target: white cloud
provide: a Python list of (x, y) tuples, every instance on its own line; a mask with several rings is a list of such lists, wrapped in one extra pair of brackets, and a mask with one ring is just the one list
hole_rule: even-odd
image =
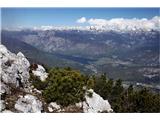
[(85, 17), (81, 17), (81, 18), (77, 20), (77, 23), (85, 23), (87, 21)]
[(122, 18), (104, 19), (100, 19), (94, 18), (87, 19), (84, 17), (82, 17), (75, 22), (83, 24), (84, 22), (86, 26), (80, 25), (82, 26), (64, 26), (60, 27), (52, 26), (46, 26), (36, 27), (33, 29), (48, 30), (55, 29), (62, 30), (71, 29), (86, 30), (90, 29), (97, 30), (104, 30), (109, 31), (107, 30), (120, 31), (131, 31), (142, 30), (149, 31), (153, 29), (154, 30), (159, 30), (160, 32), (160, 16), (156, 16), (150, 19), (143, 18), (141, 19), (134, 18), (130, 19)]
[(140, 19), (135, 18), (131, 19), (118, 18), (114, 18), (109, 20), (105, 19), (94, 19), (92, 18), (86, 21), (86, 23), (91, 24), (89, 25), (100, 27), (98, 28), (102, 27), (106, 29), (117, 30), (133, 30), (142, 29), (147, 30), (154, 29), (158, 30), (156, 29), (160, 29), (159, 26), (160, 28), (159, 24), (160, 26), (160, 17), (158, 16), (153, 17), (152, 19), (148, 19), (144, 18)]
[(92, 25), (106, 25), (106, 22), (108, 22), (104, 19), (92, 19), (92, 18), (87, 21), (87, 22)]

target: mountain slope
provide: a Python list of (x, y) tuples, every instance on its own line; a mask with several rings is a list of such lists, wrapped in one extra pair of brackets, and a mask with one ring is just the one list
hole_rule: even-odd
[[(39, 62), (49, 66), (70, 66), (77, 69), (90, 74), (94, 73), (99, 74), (106, 72), (110, 78), (117, 79), (122, 79), (130, 82), (136, 84), (137, 82), (141, 82), (155, 85), (160, 84), (159, 74), (159, 31), (153, 30), (147, 31), (143, 30), (137, 31), (127, 31), (123, 32), (111, 31), (105, 31), (99, 32), (96, 30), (71, 30), (73, 29), (65, 30), (58, 30), (56, 29), (52, 30), (32, 30), (10, 31), (2, 31), (2, 43), (6, 44), (11, 43), (9, 48), (16, 49), (13, 41), (22, 43), (21, 44), (17, 43), (16, 47), (25, 45), (18, 49), (24, 49), (26, 45), (35, 48), (26, 48), (29, 50), (24, 50), (24, 54), (31, 59)], [(34, 51), (32, 55), (29, 54)]]
[(2, 42), (1, 40), (2, 44), (3, 44), (11, 51), (15, 53), (20, 52), (18, 51), (22, 51), (27, 58), (28, 58), (31, 63), (39, 63), (44, 65), (48, 67), (55, 66), (59, 67), (72, 66), (73, 68), (77, 68), (77, 69), (82, 67), (81, 64), (78, 63), (73, 61), (69, 61), (63, 57), (57, 57), (60, 55), (51, 54), (53, 53), (48, 53), (44, 51), (40, 50), (36, 48), (32, 45), (26, 43), (20, 40), (21, 36), (20, 34), (15, 32), (15, 33), (10, 32), (12, 33), (5, 31), (3, 31), (2, 34)]

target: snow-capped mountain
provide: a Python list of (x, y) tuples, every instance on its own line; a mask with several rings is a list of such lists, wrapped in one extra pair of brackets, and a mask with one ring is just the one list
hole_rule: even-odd
[(91, 18), (91, 19), (84, 21), (86, 22), (90, 25), (84, 26), (65, 26), (61, 27), (51, 26), (46, 26), (34, 27), (33, 30), (82, 30), (91, 31), (89, 30), (96, 31), (117, 31), (121, 32), (134, 31), (143, 31), (160, 30), (160, 17), (158, 16), (156, 16), (151, 19), (142, 18), (142, 19), (133, 18), (133, 19), (115, 18), (109, 20), (103, 19), (95, 19)]

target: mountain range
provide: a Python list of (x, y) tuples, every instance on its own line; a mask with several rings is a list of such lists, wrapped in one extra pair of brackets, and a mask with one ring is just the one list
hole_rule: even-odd
[[(86, 74), (95, 74), (106, 73), (110, 78), (117, 79), (123, 79), (126, 83), (130, 83), (135, 84), (140, 83), (152, 85), (155, 87), (159, 88), (160, 82), (159, 76), (160, 71), (159, 64), (159, 30), (155, 29), (142, 29), (135, 27), (131, 27), (136, 29), (126, 29), (127, 27), (123, 29), (107, 29), (107, 26), (91, 26), (86, 29), (80, 27), (75, 29), (70, 27), (57, 28), (53, 27), (48, 28), (42, 27), (44, 29), (32, 29), (10, 30), (2, 30), (2, 42), (10, 51), (15, 52), (22, 51), (28, 59), (32, 62), (37, 62), (45, 65), (49, 67), (52, 66), (56, 66), (61, 67), (70, 66), (76, 69), (79, 69)], [(154, 21), (155, 17), (152, 21)]]

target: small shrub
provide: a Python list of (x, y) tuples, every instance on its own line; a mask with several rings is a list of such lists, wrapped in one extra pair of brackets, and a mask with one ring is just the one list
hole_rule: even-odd
[(89, 91), (87, 91), (87, 96), (91, 98), (93, 96), (93, 92)]
[(73, 70), (70, 68), (65, 68), (63, 69), (57, 68), (53, 69), (51, 69), (49, 73), (47, 80), (46, 78), (47, 84), (47, 86), (43, 92), (43, 95), (47, 103), (48, 102), (56, 102), (61, 105), (64, 106), (66, 106), (77, 103), (84, 100), (84, 98), (86, 90), (84, 88), (85, 85), (87, 89), (87, 85), (88, 79), (87, 81), (84, 75), (83, 75), (78, 71)]

